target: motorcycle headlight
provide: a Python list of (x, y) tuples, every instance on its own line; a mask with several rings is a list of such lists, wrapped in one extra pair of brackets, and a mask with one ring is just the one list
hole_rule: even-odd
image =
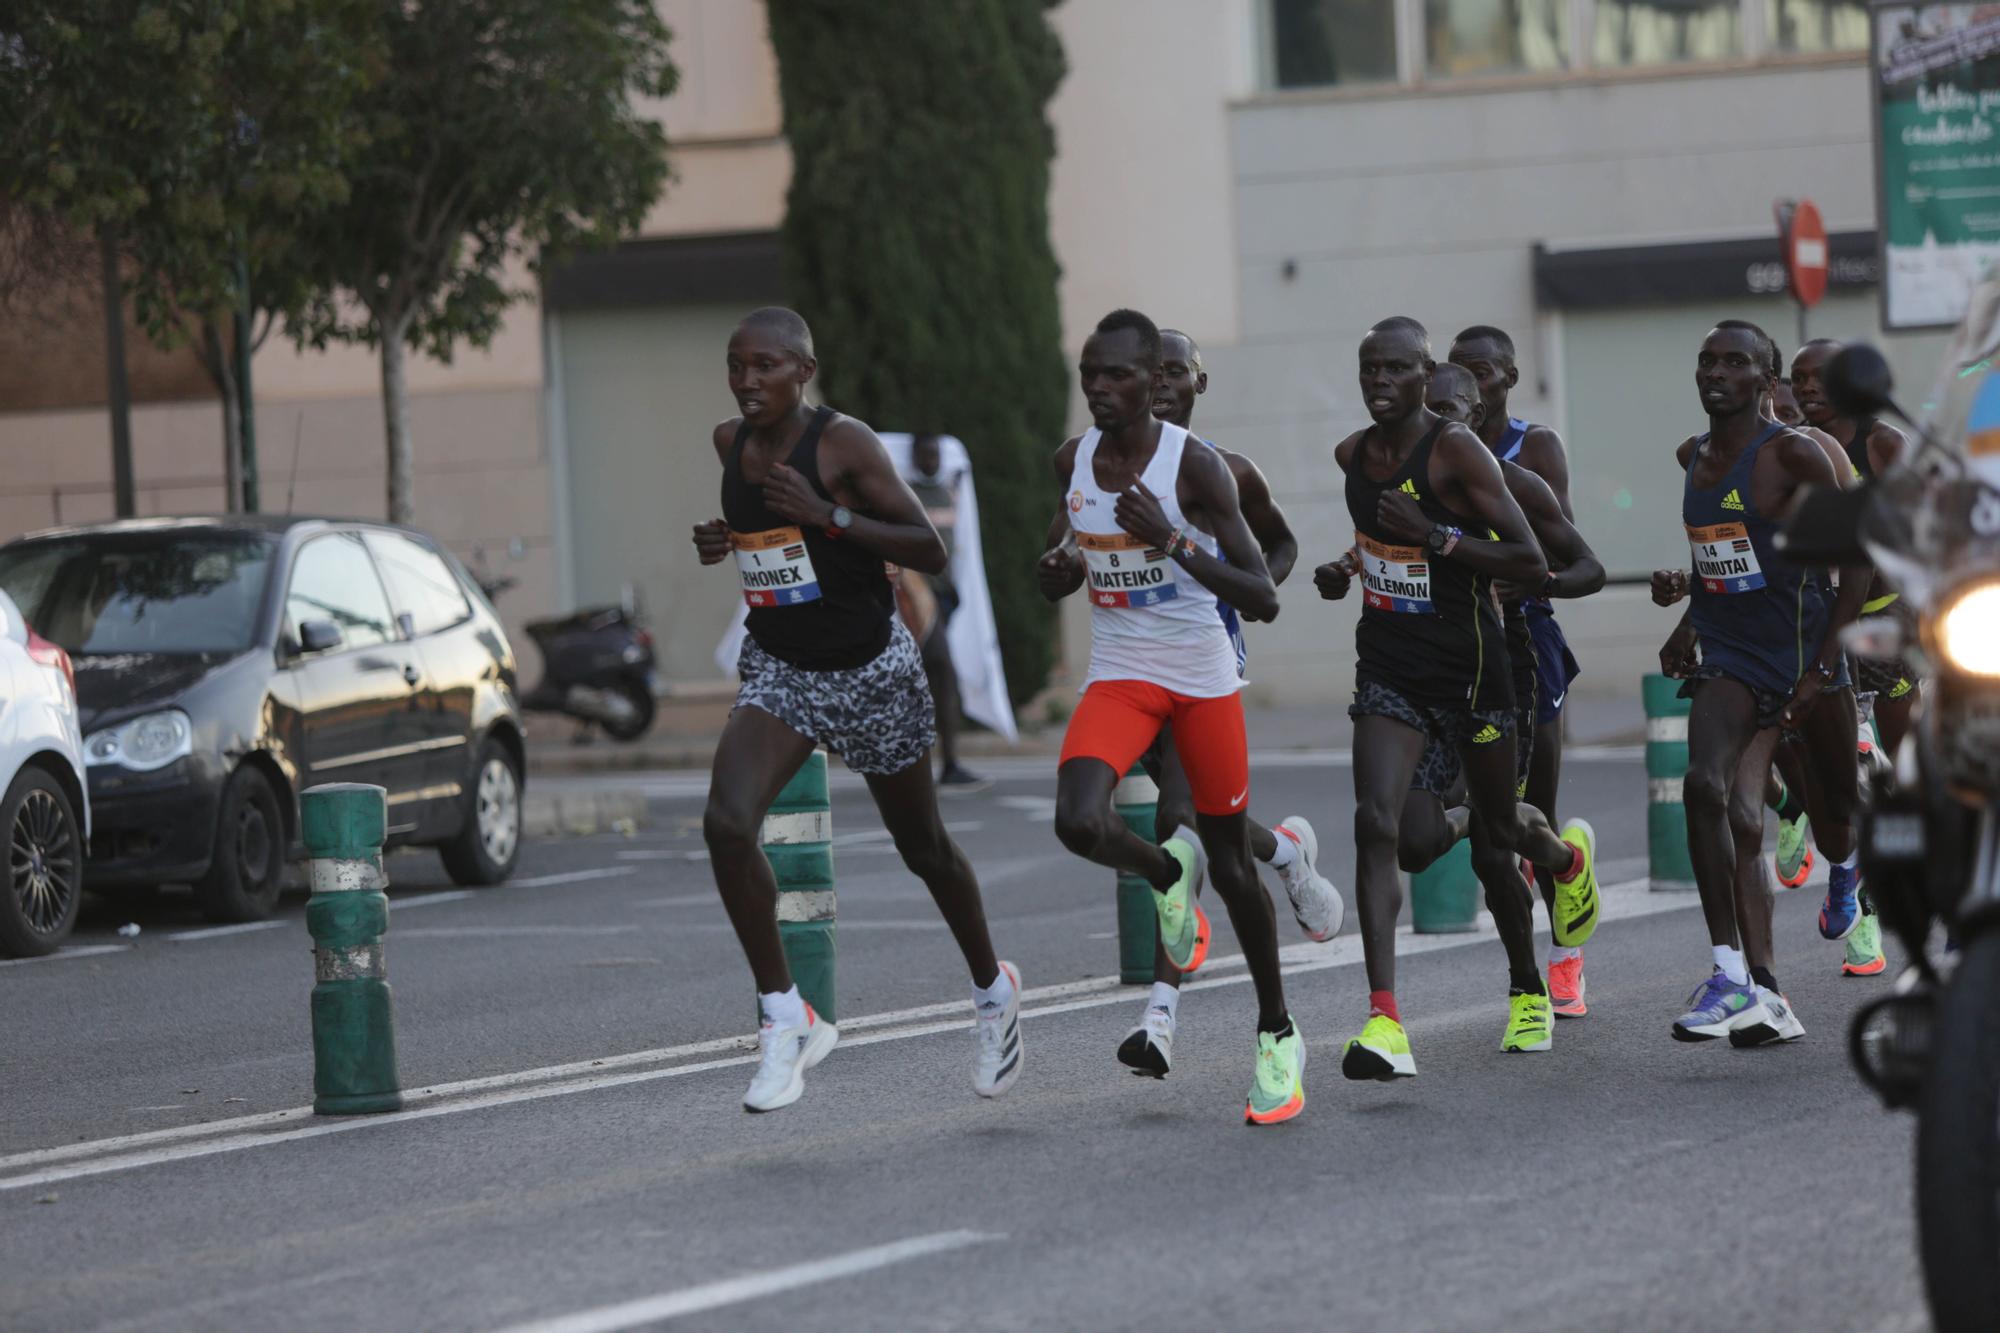
[(136, 771), (157, 770), (192, 752), (192, 726), (187, 714), (178, 710), (166, 710), (135, 718), (113, 729), (93, 734), (85, 744), (86, 762), (92, 766), (112, 764)]
[(2000, 582), (1983, 582), (1955, 593), (1946, 603), (1938, 619), (1938, 638), (1942, 656), (1953, 669), (1967, 674), (2000, 678)]

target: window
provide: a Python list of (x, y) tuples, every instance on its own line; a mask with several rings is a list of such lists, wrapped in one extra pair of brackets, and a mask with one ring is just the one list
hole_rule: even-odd
[(261, 536), (223, 532), (191, 533), (186, 531), (72, 537), (17, 543), (0, 551), (0, 588), (8, 593), (25, 619), (47, 638), (76, 655), (238, 653), (252, 646), (272, 545)]
[(1433, 77), (1554, 71), (1567, 68), (1569, 53), (1569, 0), (1426, 0), (1426, 36), (1427, 70)]
[(1767, 0), (1767, 27), (1772, 49), (1781, 52), (1813, 53), (1868, 50), (1870, 37), (1868, 5), (1860, 0)]
[(432, 634), (462, 622), (470, 615), (470, 608), (461, 585), (447, 563), (436, 552), (401, 534), (370, 531), (365, 538), (378, 563), (396, 610), (411, 615), (414, 635)]
[(1394, 0), (1270, 0), (1268, 11), (1272, 80), (1278, 89), (1393, 81), (1397, 78)]
[(307, 621), (332, 621), (342, 632), (342, 647), (349, 649), (379, 645), (394, 639), (393, 618), (374, 565), (358, 537), (344, 533), (313, 539), (297, 556), (285, 605), (285, 629), (295, 644), (301, 640), (300, 626)]
[(1623, 67), (1724, 60), (1740, 56), (1743, 49), (1741, 0), (1595, 0), (1594, 61), (1601, 67)]

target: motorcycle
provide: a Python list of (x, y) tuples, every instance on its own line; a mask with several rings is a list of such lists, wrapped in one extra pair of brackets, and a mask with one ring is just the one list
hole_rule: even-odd
[[(569, 616), (527, 623), (525, 629), (542, 655), (545, 670), (539, 683), (519, 699), (523, 708), (532, 711), (558, 713), (577, 718), (582, 725), (576, 740), (587, 740), (591, 725), (601, 727), (614, 741), (633, 742), (651, 727), (664, 685), (657, 668), (653, 637), (643, 623), (629, 587), (619, 606), (586, 608)], [(513, 578), (478, 578), (489, 601), (517, 585)]]
[(1992, 1329), (2000, 1313), (2000, 370), (2000, 275), (1976, 289), (1921, 423), (1896, 406), (1887, 362), (1865, 343), (1842, 349), (1825, 369), (1828, 397), (1846, 416), (1899, 418), (1914, 429), (1916, 444), (1900, 465), (1859, 490), (1809, 493), (1786, 527), (1787, 548), (1818, 562), (1869, 558), (1908, 608), (1901, 619), (1867, 619), (1849, 628), (1845, 642), (1856, 655), (1914, 659), (1927, 676), (1922, 710), (1886, 771), (1874, 772), (1859, 842), (1863, 873), (1883, 922), (1902, 944), (1910, 964), (1891, 992), (1859, 1010), (1851, 1025), (1848, 1050), (1859, 1075), (1890, 1109), (1911, 1109), (1918, 1116), (1916, 1194), (1921, 1258), (1933, 1321), (1943, 1333)]

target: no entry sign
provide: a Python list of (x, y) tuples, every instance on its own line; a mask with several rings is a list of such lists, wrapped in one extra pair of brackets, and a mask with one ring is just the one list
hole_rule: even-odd
[(1786, 268), (1793, 294), (1801, 306), (1811, 308), (1821, 301), (1827, 289), (1829, 252), (1827, 234), (1819, 210), (1811, 200), (1801, 200), (1787, 212), (1781, 209), (1781, 230)]

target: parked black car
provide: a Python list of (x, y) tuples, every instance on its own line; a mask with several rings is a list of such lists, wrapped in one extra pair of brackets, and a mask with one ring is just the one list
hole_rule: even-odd
[(297, 794), (318, 782), (367, 782), (387, 789), (391, 844), (436, 845), (457, 883), (490, 885), (509, 876), (519, 856), (524, 753), (514, 654), (490, 605), (461, 565), (420, 532), (359, 521), (249, 516), (128, 521), (36, 533), (0, 547), (0, 583), (40, 634), (69, 651), (74, 662), (94, 823), (89, 884), (94, 891), (184, 882), (193, 884), (205, 912), (224, 921), (268, 916), (283, 886), (285, 862), (299, 855)]

